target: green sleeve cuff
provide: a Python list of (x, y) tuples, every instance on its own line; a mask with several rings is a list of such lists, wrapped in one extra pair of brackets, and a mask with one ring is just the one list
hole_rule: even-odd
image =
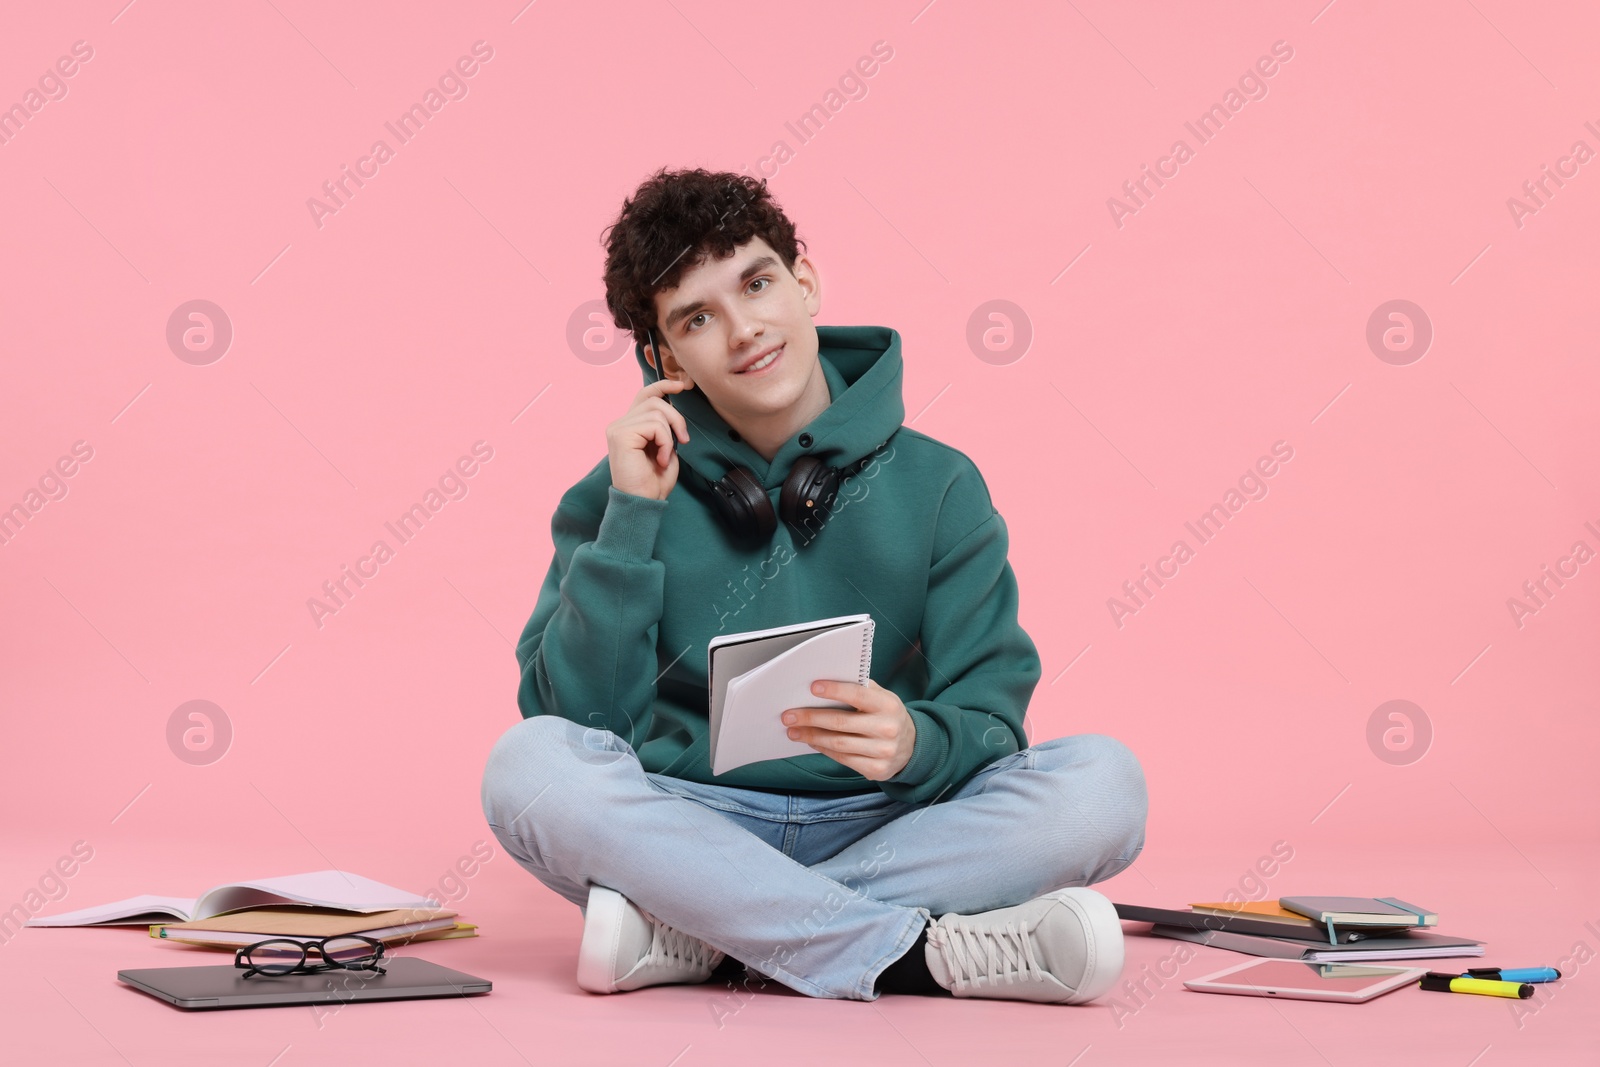
[(651, 558), (667, 501), (637, 496), (610, 486), (608, 490), (608, 504), (600, 523), (594, 544), (597, 551), (612, 557), (628, 560), (643, 561)]
[[(949, 750), (948, 740), (944, 730), (938, 722), (921, 710), (908, 706), (907, 710), (915, 729), (915, 738), (912, 756), (903, 769), (891, 778), (886, 780), (882, 785), (913, 787), (923, 784), (943, 765)], [(897, 792), (912, 792), (911, 790), (884, 790), (892, 796)]]

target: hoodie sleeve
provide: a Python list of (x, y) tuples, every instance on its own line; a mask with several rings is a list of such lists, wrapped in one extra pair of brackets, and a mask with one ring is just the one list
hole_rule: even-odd
[(532, 615), (514, 651), (521, 671), (517, 702), (524, 718), (551, 713), (586, 726), (612, 730), (633, 746), (641, 743), (649, 731), (657, 671), (656, 641), (664, 606), (665, 565), (652, 557), (667, 501), (632, 495), (608, 485), (606, 510), (598, 520), (575, 503), (573, 492), (564, 496), (552, 519), (554, 555)]
[(917, 731), (912, 756), (900, 773), (878, 785), (887, 796), (908, 803), (928, 803), (953, 790), (985, 764), (1027, 746), (1023, 716), (1042, 672), (1036, 646), (1018, 622), (1018, 586), (1007, 557), (1008, 535), (1003, 518), (991, 506), (991, 515), (944, 553), (931, 567), (920, 641), (927, 662), (931, 698), (904, 702)]

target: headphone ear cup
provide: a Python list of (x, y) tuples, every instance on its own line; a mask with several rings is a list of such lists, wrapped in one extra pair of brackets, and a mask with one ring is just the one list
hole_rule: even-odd
[(814, 456), (801, 456), (795, 462), (780, 491), (780, 512), (786, 523), (798, 529), (819, 530), (826, 522), (840, 483), (840, 471)]
[(763, 541), (771, 537), (776, 527), (776, 517), (766, 492), (750, 471), (742, 467), (733, 467), (722, 480), (711, 483), (714, 504), (724, 524), (738, 537)]

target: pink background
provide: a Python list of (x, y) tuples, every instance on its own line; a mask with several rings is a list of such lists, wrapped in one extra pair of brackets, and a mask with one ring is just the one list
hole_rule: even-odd
[[(1115, 900), (1175, 905), (1225, 894), (1390, 893), (1437, 908), (1444, 931), (1488, 939), (1493, 964), (1542, 965), (1600, 945), (1595, 768), (1600, 561), (1591, 560), (1519, 628), (1506, 602), (1581, 541), (1600, 552), (1595, 290), (1600, 161), (1592, 159), (1520, 227), (1506, 203), (1600, 126), (1590, 5), (1262, 3), (1132, 9), (1118, 5), (588, 4), (322, 5), (293, 0), (233, 5), (112, 1), (14, 7), (0, 36), (0, 105), (21, 100), (80, 39), (94, 52), (0, 149), (0, 190), (7, 202), (0, 507), (11, 507), (79, 440), (94, 453), (0, 550), (5, 724), (0, 908), (17, 904), (76, 840), (94, 849), (47, 913), (153, 892), (188, 896), (233, 879), (337, 866), (426, 893), (488, 833), (477, 792), (488, 748), (517, 718), (513, 647), (550, 561), (549, 515), (561, 493), (605, 454), (604, 430), (641, 384), (632, 355), (608, 327), (582, 341), (584, 307), (602, 297), (600, 231), (650, 170), (687, 165), (761, 173), (798, 226), (823, 279), (822, 324), (887, 324), (903, 335), (907, 421), (974, 458), (1009, 526), (1023, 622), (1045, 663), (1029, 718), (1034, 738), (1106, 731), (1134, 747), (1151, 782), (1145, 856), (1105, 889)], [(495, 994), (470, 1003), (361, 1005), (316, 1028), (307, 1009), (188, 1016), (117, 984), (117, 968), (223, 960), (121, 931), (27, 930), (0, 946), (9, 1045), (58, 1062), (327, 1062), (380, 1049), (393, 1062), (729, 1062), (826, 1050), (837, 1062), (954, 1062), (999, 1052), (1071, 1062), (1356, 1062), (1378, 1038), (1417, 1061), (1503, 1063), (1593, 1053), (1599, 962), (1584, 966), (1518, 1019), (1507, 1003), (1404, 991), (1364, 1007), (1206, 998), (1170, 980), (1137, 1014), (891, 998), (870, 1007), (765, 994), (717, 1027), (711, 986), (591, 999), (572, 984), (580, 916), (496, 849), (455, 904), (483, 935), (413, 952), (495, 980)], [(1156, 560), (1278, 440), (1294, 458), (1120, 628), (1106, 602)], [(1422, 307), (1434, 336), (1421, 359), (1395, 366), (1367, 346), (1368, 317), (1397, 298)], [(221, 359), (194, 366), (167, 345), (168, 318), (196, 298), (219, 305), (234, 333)], [(494, 455), (408, 545), (384, 531), (480, 440)], [(481, 39), (494, 53), (409, 144), (384, 130)], [(191, 699), (220, 706), (233, 735), (195, 766), (169, 748), (169, 719)], [(1208, 144), (1185, 130), (1280, 40), (1294, 52)], [(894, 52), (807, 144), (788, 128), (880, 41)], [(319, 628), (306, 603), (382, 537), (397, 555)], [(1119, 227), (1106, 203), (1181, 137), (1196, 154)], [(319, 227), (306, 203), (382, 137), (396, 154)], [(992, 300), (1011, 301), (1032, 342), (989, 353), (968, 340)], [(1368, 719), (1397, 698), (1419, 706), (1409, 749), (1369, 745)], [(1172, 956), (1175, 944), (1129, 937), (1129, 977)], [(1180, 969), (1190, 979), (1244, 958), (1208, 949)], [(1259, 883), (1250, 871), (1281, 840), (1295, 857)]]

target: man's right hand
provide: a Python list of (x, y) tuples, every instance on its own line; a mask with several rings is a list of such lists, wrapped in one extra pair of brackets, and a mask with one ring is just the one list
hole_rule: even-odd
[(648, 384), (637, 393), (629, 410), (606, 428), (612, 485), (620, 491), (651, 499), (665, 499), (676, 484), (679, 471), (679, 459), (674, 443), (674, 434), (681, 443), (689, 440), (687, 421), (664, 399), (668, 395), (694, 386), (671, 378)]

